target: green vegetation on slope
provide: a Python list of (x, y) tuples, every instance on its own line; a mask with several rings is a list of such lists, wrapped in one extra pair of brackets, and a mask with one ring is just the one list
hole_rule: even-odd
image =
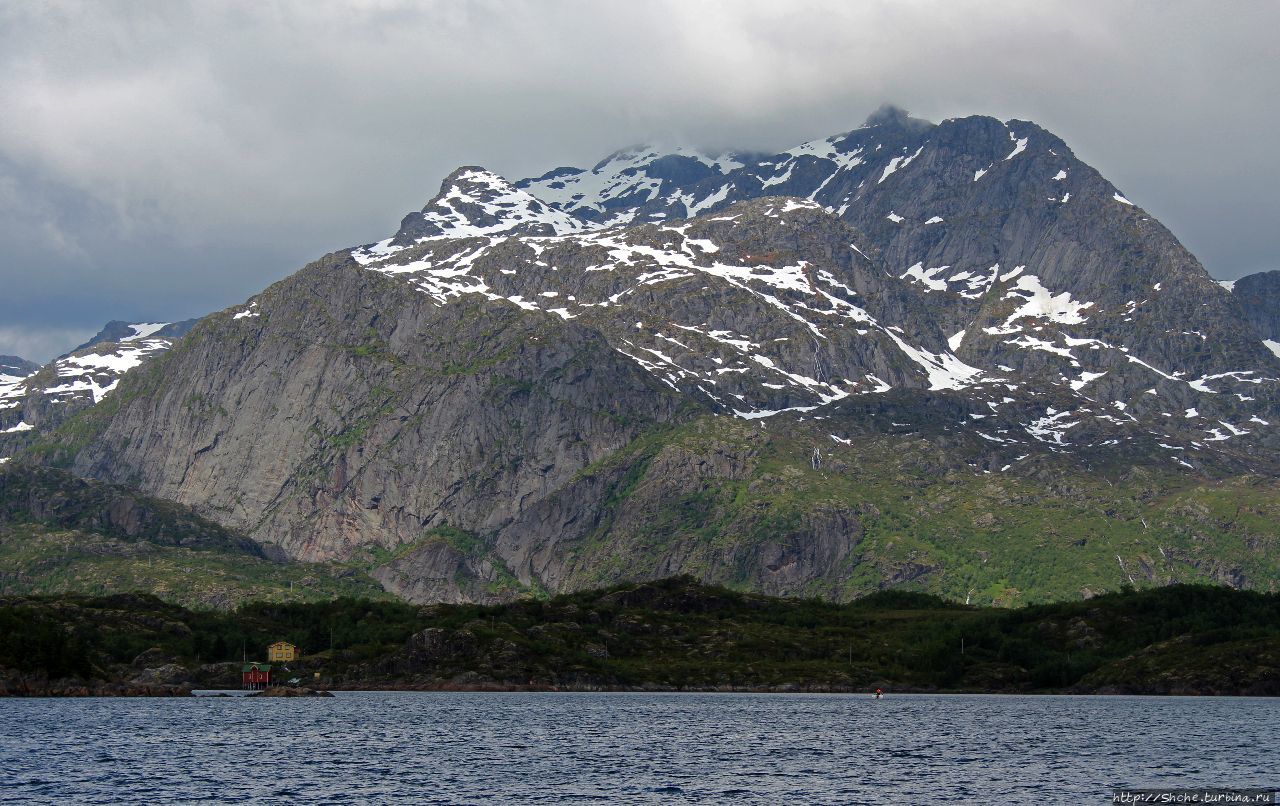
[[(600, 527), (576, 548), (573, 583), (580, 588), (666, 574), (676, 556), (682, 571), (738, 589), (846, 600), (895, 585), (960, 601), (1004, 605), (1077, 599), (1126, 586), (1155, 587), (1177, 582), (1205, 582), (1272, 591), (1280, 580), (1280, 481), (1248, 475), (1217, 480), (1129, 465), (1082, 468), (1077, 457), (1059, 457), (1041, 450), (1010, 471), (987, 473), (955, 458), (973, 452), (952, 450), (947, 436), (865, 432), (853, 434), (850, 446), (834, 441), (827, 432), (853, 427), (850, 421), (778, 423), (766, 430), (751, 422), (709, 417), (646, 436), (582, 474), (602, 474), (615, 479)], [(845, 553), (825, 566), (805, 553), (828, 546)]]

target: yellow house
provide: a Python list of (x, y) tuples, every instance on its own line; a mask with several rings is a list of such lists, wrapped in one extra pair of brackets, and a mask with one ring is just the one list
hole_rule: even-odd
[(289, 662), (297, 660), (299, 654), (296, 646), (284, 641), (279, 641), (270, 645), (267, 649), (268, 661), (273, 663), (278, 662)]

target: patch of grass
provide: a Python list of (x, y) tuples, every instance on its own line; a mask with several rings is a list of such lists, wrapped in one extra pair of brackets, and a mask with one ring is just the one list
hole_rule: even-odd
[[(1005, 605), (1076, 599), (1130, 585), (1142, 588), (1196, 580), (1268, 589), (1280, 573), (1280, 482), (1257, 478), (1205, 480), (1127, 468), (1109, 477), (1062, 470), (1036, 474), (985, 474), (946, 468), (943, 450), (922, 440), (896, 438), (862, 439), (853, 448), (819, 441), (825, 464), (812, 467), (813, 444), (826, 436), (817, 425), (768, 430), (723, 418), (706, 418), (651, 433), (579, 474), (580, 479), (605, 473), (614, 478), (599, 527), (573, 548), (574, 584), (586, 586), (656, 575), (679, 556), (681, 569), (738, 587), (759, 589), (768, 582), (753, 553), (764, 544), (808, 546), (845, 539), (854, 545), (841, 562), (808, 568), (809, 579), (788, 584), (787, 592), (851, 599), (893, 584), (965, 601)], [(740, 468), (736, 477), (691, 469), (711, 465), (729, 455)], [(689, 468), (690, 476), (675, 483), (669, 476), (671, 467)]]

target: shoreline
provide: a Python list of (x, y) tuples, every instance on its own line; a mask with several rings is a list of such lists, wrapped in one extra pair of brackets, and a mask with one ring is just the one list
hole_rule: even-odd
[[(346, 693), (398, 692), (405, 693), (468, 693), (514, 694), (535, 693), (564, 694), (641, 694), (812, 695), (862, 697), (875, 700), (874, 690), (839, 687), (735, 687), (729, 686), (680, 688), (653, 686), (561, 686), (490, 683), (458, 683), (445, 681), (438, 683), (395, 685), (345, 685), (338, 687), (311, 687), (310, 693), (282, 695), (290, 698), (323, 697)], [(151, 698), (255, 698), (270, 699), (280, 695), (262, 696), (262, 692), (237, 689), (218, 689), (189, 686), (131, 686), (127, 684), (106, 684), (101, 686), (73, 685), (0, 690), (0, 699)], [(1063, 689), (1048, 690), (936, 689), (905, 687), (901, 688), (884, 688), (883, 698), (906, 695), (917, 696), (1134, 697), (1187, 697), (1253, 699), (1276, 699), (1280, 694), (1241, 691), (1170, 690), (1166, 691), (1139, 691), (1111, 687), (1090, 691)]]

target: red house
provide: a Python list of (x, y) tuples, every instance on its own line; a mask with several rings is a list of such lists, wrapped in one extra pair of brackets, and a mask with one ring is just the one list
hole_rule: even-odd
[(242, 668), (242, 688), (248, 690), (260, 690), (269, 687), (271, 683), (272, 669), (270, 664), (254, 662), (245, 664)]

